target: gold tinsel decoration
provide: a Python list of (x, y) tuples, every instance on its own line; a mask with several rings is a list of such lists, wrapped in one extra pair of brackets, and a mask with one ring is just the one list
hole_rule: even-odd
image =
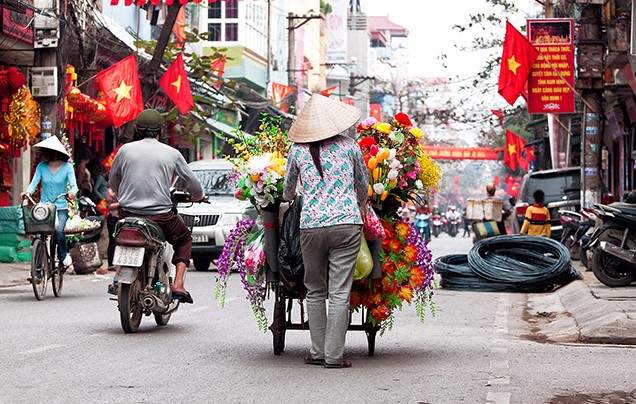
[(34, 100), (28, 87), (23, 86), (12, 96), (9, 111), (5, 114), (4, 118), (8, 125), (8, 136), (11, 143), (18, 147), (22, 147), (34, 141), (40, 132), (40, 108), (38, 103)]

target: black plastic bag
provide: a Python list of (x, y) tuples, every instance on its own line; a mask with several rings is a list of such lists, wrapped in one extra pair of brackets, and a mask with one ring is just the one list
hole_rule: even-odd
[(302, 253), (300, 241), (300, 219), (302, 207), (302, 197), (298, 196), (293, 202), (290, 207), (285, 213), (280, 232), (280, 240), (278, 252), (279, 270), (280, 278), (289, 290), (303, 294), (305, 293), (304, 278), (305, 269), (303, 263)]

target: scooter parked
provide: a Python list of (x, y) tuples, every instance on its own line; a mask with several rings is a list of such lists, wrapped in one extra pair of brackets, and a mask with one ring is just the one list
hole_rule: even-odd
[(591, 209), (585, 209), (580, 212), (565, 210), (560, 210), (559, 212), (561, 225), (563, 226), (563, 230), (561, 238), (561, 243), (565, 245), (570, 251), (573, 260), (581, 260), (583, 264), (587, 267), (587, 250), (583, 251), (582, 244), (582, 240), (586, 234), (591, 233), (591, 229), (596, 225), (596, 216)]
[(608, 286), (613, 287), (627, 286), (636, 280), (636, 204), (628, 203), (617, 203), (610, 205), (594, 204), (594, 206), (599, 222), (586, 248), (590, 248), (592, 257), (590, 264), (593, 272), (599, 281)]

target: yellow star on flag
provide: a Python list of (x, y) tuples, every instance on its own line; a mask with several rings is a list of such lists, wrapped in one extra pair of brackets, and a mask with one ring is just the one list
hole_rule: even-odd
[(512, 144), (511, 144), (509, 145), (508, 146), (508, 154), (511, 155), (515, 154), (517, 153), (516, 149), (516, 145)]
[(113, 90), (117, 95), (116, 101), (117, 103), (124, 99), (131, 99), (131, 97), (130, 93), (133, 87), (125, 83), (125, 81), (122, 81), (119, 86), (119, 87)]
[(180, 74), (177, 79), (173, 82), (170, 84), (175, 87), (177, 92), (179, 93), (181, 88), (181, 82), (182, 78)]
[(517, 60), (516, 61), (515, 55), (512, 55), (507, 61), (509, 70), (512, 71), (516, 76), (517, 70), (521, 65)]

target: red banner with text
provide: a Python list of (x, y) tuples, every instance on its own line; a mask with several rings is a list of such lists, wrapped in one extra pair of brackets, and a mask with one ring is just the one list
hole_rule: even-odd
[(501, 150), (497, 148), (477, 147), (456, 147), (434, 146), (423, 146), (424, 152), (433, 159), (442, 160), (500, 160), (502, 157)]
[(527, 24), (528, 39), (540, 53), (531, 70), (528, 82), (528, 95), (527, 104), (529, 113), (536, 114), (555, 113), (575, 113), (575, 95), (572, 89), (574, 85), (574, 60), (573, 19), (528, 19)]

